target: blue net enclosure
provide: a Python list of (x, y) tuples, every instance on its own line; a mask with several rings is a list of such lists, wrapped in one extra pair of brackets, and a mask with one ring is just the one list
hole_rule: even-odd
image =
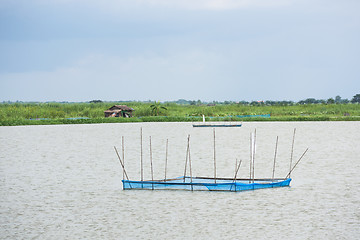
[[(124, 190), (177, 190), (200, 191), (222, 191), (235, 192), (268, 188), (289, 187), (291, 180), (291, 173), (309, 149), (307, 148), (295, 164), (292, 163), (295, 134), (295, 128), (294, 130), (291, 153), (289, 173), (283, 178), (275, 178), (275, 172), (278, 137), (276, 139), (275, 151), (273, 165), (272, 177), (266, 178), (255, 178), (255, 164), (256, 142), (256, 131), (250, 135), (250, 155), (249, 178), (239, 178), (237, 177), (242, 161), (236, 162), (235, 172), (233, 178), (217, 178), (215, 142), (215, 129), (213, 129), (213, 151), (214, 177), (194, 177), (192, 174), (192, 167), (190, 155), (190, 135), (188, 135), (186, 153), (184, 172), (183, 176), (170, 179), (166, 177), (167, 163), (168, 141), (166, 143), (165, 177), (161, 180), (153, 180), (154, 173), (152, 160), (151, 135), (149, 139), (150, 149), (151, 180), (143, 180), (142, 139), (142, 128), (141, 131), (141, 172), (141, 180), (130, 180), (125, 169), (123, 160), (114, 145), (114, 148), (122, 168), (123, 168), (123, 179), (122, 181)], [(187, 173), (188, 167), (190, 171), (190, 177)], [(121, 155), (124, 156), (124, 149)]]
[(124, 190), (133, 190), (137, 189), (150, 190), (178, 190), (201, 191), (228, 191), (235, 192), (240, 191), (260, 189), (267, 188), (286, 187), (290, 185), (291, 178), (283, 179), (232, 179), (220, 178), (215, 180), (214, 178), (198, 177), (192, 177), (187, 176), (170, 179), (162, 180), (146, 181), (142, 181), (122, 180)]

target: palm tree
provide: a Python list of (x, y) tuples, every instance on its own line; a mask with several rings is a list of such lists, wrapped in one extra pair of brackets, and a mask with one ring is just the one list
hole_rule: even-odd
[(167, 109), (167, 108), (163, 106), (162, 107), (160, 102), (156, 102), (155, 100), (154, 104), (150, 105), (151, 110), (152, 108), (152, 113), (156, 116), (158, 116), (160, 111), (160, 109), (168, 110)]

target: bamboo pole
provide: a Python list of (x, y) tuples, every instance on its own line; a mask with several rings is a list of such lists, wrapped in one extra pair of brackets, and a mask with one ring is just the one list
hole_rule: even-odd
[(237, 167), (234, 178), (234, 181), (236, 181), (237, 174), (241, 165), (242, 161), (241, 159)]
[[(290, 160), (289, 173), (291, 173), (292, 166), (293, 152), (294, 146), (295, 136), (296, 128), (294, 128), (293, 137), (292, 144), (291, 155)], [(289, 176), (290, 178), (290, 175)]]
[(253, 152), (253, 156), (252, 154), (253, 160), (252, 166), (253, 168), (253, 182), (254, 184), (255, 174), (255, 161), (256, 145), (256, 128), (254, 132), (254, 137), (253, 142), (254, 140)]
[[(153, 175), (153, 169), (152, 154), (152, 150), (151, 139), (151, 135), (149, 140), (150, 146), (150, 158), (151, 170), (152, 182), (155, 181), (154, 180)], [(152, 190), (154, 190), (154, 186), (153, 183), (152, 184)]]
[(251, 182), (252, 176), (252, 133), (250, 133), (250, 157), (249, 172), (249, 183)]
[(234, 173), (236, 173), (237, 165), (238, 165), (237, 162), (237, 157), (236, 160), (235, 165), (235, 169)]
[(165, 165), (165, 180), (166, 182), (167, 174), (167, 166), (168, 152), (168, 140), (167, 138), (166, 145), (166, 150)]
[[(125, 169), (125, 167), (117, 150), (115, 146), (114, 147), (115, 151), (117, 155), (121, 165), (123, 169), (123, 171), (128, 181), (129, 181), (130, 181)], [(129, 182), (130, 188), (132, 188), (130, 182)]]
[[(122, 156), (124, 167), (125, 165), (125, 160), (124, 145), (124, 136), (122, 136)], [(123, 172), (123, 180), (124, 178), (124, 170)]]
[[(241, 165), (242, 160), (240, 160), (240, 161), (235, 172), (235, 174), (233, 182), (234, 184), (235, 182), (234, 186), (235, 184), (235, 191), (236, 193), (236, 179), (238, 171)], [(232, 184), (230, 190), (230, 192), (232, 188)], [(237, 158), (236, 161), (237, 163)]]
[(141, 181), (143, 181), (143, 141), (142, 126), (140, 129), (140, 152), (141, 156), (140, 157), (141, 173)]
[(214, 142), (214, 151), (213, 149), (214, 153), (214, 181), (216, 184), (216, 139), (215, 141), (216, 137), (215, 132), (215, 128), (213, 128)]
[(290, 175), (291, 173), (300, 161), (306, 153), (308, 151), (308, 147), (301, 156), (294, 166), (289, 172), (286, 176), (285, 179), (288, 178), (290, 178)]
[(191, 191), (193, 191), (192, 178), (192, 166), (191, 162), (190, 149), (190, 136), (189, 134), (188, 141), (188, 151), (189, 165), (190, 175)]
[(274, 155), (273, 170), (272, 177), (272, 181), (274, 181), (275, 166), (277, 153), (278, 140), (278, 136), (277, 135), (276, 142), (275, 151)]
[(184, 171), (184, 177), (183, 182), (185, 182), (185, 180), (187, 168), (188, 155), (189, 149), (189, 141), (190, 135), (188, 135), (188, 140), (186, 154), (185, 164)]

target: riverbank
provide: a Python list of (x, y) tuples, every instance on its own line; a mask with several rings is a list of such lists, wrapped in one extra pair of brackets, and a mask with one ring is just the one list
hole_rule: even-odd
[[(77, 119), (38, 119), (40, 120), (32, 119), (28, 119), (10, 120), (0, 121), (0, 126), (10, 126), (33, 125), (50, 125), (73, 124), (88, 124), (111, 123), (120, 123), (153, 122), (198, 122), (203, 121), (197, 117), (177, 117), (155, 116), (150, 116), (148, 117), (118, 118), (111, 118)], [(360, 121), (360, 116), (341, 116), (335, 117), (321, 116), (323, 117), (315, 116), (295, 116), (291, 117), (287, 116), (279, 116), (275, 117), (266, 118), (258, 117), (251, 117), (243, 118), (231, 117), (225, 118), (221, 117), (217, 118), (215, 117), (208, 121), (215, 122), (221, 121), (228, 122), (255, 122), (262, 121), (271, 122), (275, 122), (304, 121)]]
[[(148, 102), (105, 102), (103, 103), (4, 103), (0, 104), (0, 126), (35, 125), (74, 124), (111, 123), (142, 122), (197, 122), (202, 121), (202, 116), (205, 116), (207, 122), (212, 121), (273, 121), (360, 121), (360, 104), (312, 104), (272, 105), (227, 104), (207, 105), (186, 105), (171, 103), (159, 104), (159, 112), (154, 112), (152, 108), (152, 103)], [(126, 105), (134, 109), (133, 117), (129, 118), (104, 118), (104, 111), (114, 105)]]

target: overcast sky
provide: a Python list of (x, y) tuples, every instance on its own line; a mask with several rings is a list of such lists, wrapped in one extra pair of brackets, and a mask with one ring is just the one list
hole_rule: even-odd
[(209, 101), (298, 100), (309, 98), (326, 99), (337, 95), (350, 99), (360, 92), (360, 1), (354, 0), (160, 0), (0, 0), (0, 101), (88, 101), (96, 99), (107, 101), (130, 100), (148, 100), (167, 101), (180, 99)]

